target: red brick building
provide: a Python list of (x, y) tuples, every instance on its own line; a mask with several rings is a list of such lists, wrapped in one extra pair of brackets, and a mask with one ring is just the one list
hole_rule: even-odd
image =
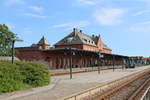
[[(83, 33), (81, 30), (79, 32), (78, 30), (74, 28), (72, 32), (67, 36), (58, 42), (54, 45), (56, 47), (52, 48), (45, 37), (42, 37), (42, 38), (38, 43), (28, 47), (21, 47), (15, 48), (20, 52), (16, 56), (22, 60), (29, 61), (37, 61), (45, 64), (49, 66), (49, 68), (53, 69), (60, 68), (68, 68), (71, 64), (73, 68), (74, 67), (82, 67), (95, 66), (101, 64), (99, 63), (106, 65), (112, 65), (112, 51), (108, 46), (103, 43), (100, 36), (93, 36), (95, 35), (90, 36)], [(116, 59), (115, 64), (121, 64), (123, 61), (121, 57), (122, 56), (115, 55)], [(103, 54), (105, 56), (101, 62), (98, 55), (99, 53)], [(70, 55), (71, 53), (71, 57)]]
[(74, 28), (73, 31), (74, 32), (72, 32), (67, 36), (61, 40), (57, 43), (55, 44), (55, 48), (75, 48), (84, 50), (93, 51), (107, 53), (111, 54), (112, 52), (112, 50), (110, 48), (109, 49), (107, 45), (102, 42), (100, 35), (98, 36), (93, 36), (95, 35), (90, 36), (83, 33), (81, 29), (78, 33), (78, 30)]

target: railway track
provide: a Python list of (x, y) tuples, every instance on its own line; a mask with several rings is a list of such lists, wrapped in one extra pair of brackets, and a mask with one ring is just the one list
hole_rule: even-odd
[(147, 88), (150, 84), (150, 69), (146, 69), (142, 71), (141, 71), (125, 77), (114, 81), (103, 85), (101, 86), (96, 87), (82, 92), (72, 96), (68, 98), (63, 99), (66, 100), (138, 100), (144, 93)]
[(142, 97), (142, 95), (146, 89), (150, 84), (150, 70), (146, 71), (140, 74), (136, 75), (130, 79), (129, 79), (122, 83), (122, 82), (119, 84), (113, 87), (112, 87), (100, 95), (96, 94), (98, 95), (94, 97), (96, 98), (90, 98), (94, 100), (94, 99), (97, 100), (140, 100), (140, 97)]
[[(130, 96), (128, 100), (139, 100), (137, 99), (142, 100), (142, 98), (141, 98), (144, 94), (146, 90), (147, 92), (148, 87), (149, 89), (150, 83), (150, 78), (144, 82), (136, 91), (137, 92), (135, 92)], [(150, 77), (150, 76), (149, 75), (149, 77)]]

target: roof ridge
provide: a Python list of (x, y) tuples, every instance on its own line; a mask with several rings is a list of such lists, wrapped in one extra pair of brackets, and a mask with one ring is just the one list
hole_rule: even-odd
[(49, 45), (48, 40), (43, 36), (37, 44), (41, 44), (39, 45), (44, 44), (45, 44)]

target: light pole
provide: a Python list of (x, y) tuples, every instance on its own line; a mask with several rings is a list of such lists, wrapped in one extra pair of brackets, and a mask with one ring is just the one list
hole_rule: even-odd
[(70, 60), (69, 58), (70, 68), (70, 79), (72, 79), (72, 56), (75, 56), (75, 52), (73, 52), (71, 48), (69, 48)]
[(15, 44), (16, 41), (21, 42), (24, 40), (15, 39), (17, 38), (13, 38), (11, 39), (12, 43), (12, 64), (14, 64), (14, 58), (15, 52), (14, 48)]
[(115, 69), (115, 56), (113, 54), (113, 73)]
[(122, 58), (122, 71), (126, 65), (126, 63), (125, 58)]
[(100, 62), (98, 66), (98, 74), (100, 74), (100, 69), (101, 63), (100, 65), (101, 61), (101, 58), (105, 57), (104, 56), (102, 53), (98, 52), (98, 58), (100, 58)]

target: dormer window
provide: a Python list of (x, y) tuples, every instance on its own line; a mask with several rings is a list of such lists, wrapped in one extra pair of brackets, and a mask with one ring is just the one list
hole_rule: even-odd
[(66, 42), (71, 42), (73, 39), (73, 37), (68, 37), (70, 38), (67, 38)]
[(88, 41), (86, 39), (82, 39), (86, 42)]
[(67, 40), (65, 40), (64, 43), (67, 43)]

